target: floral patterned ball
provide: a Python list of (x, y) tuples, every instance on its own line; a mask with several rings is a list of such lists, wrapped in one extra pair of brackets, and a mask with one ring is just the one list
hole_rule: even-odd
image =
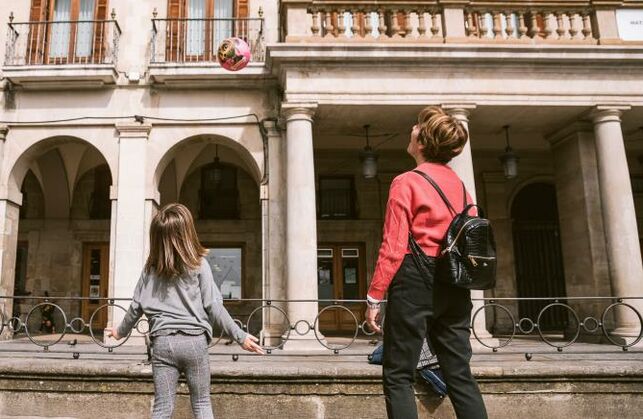
[(250, 48), (246, 42), (240, 38), (232, 37), (224, 40), (219, 46), (217, 54), (218, 61), (223, 68), (230, 71), (237, 71), (243, 69), (250, 61), (251, 57)]

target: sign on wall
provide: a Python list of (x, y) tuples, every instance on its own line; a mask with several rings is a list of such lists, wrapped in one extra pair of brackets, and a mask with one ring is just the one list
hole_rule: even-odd
[(643, 9), (622, 9), (616, 10), (616, 14), (619, 36), (622, 40), (631, 41), (643, 41)]

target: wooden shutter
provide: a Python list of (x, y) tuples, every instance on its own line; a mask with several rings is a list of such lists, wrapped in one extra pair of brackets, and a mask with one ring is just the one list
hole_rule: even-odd
[(49, 13), (49, 0), (32, 0), (29, 21), (34, 24), (29, 26), (28, 47), (28, 52), (27, 54), (28, 64), (42, 64), (45, 54), (48, 35), (48, 29), (45, 23), (41, 23), (47, 20)]
[(249, 15), (249, 11), (248, 0), (236, 0), (235, 3), (235, 13), (234, 17), (239, 18), (247, 18)]
[[(235, 20), (233, 24), (234, 25), (233, 36), (241, 38), (248, 42), (249, 22), (242, 20)], [(234, 18), (245, 18), (249, 17), (249, 11), (248, 0), (235, 0), (234, 5)]]
[(183, 35), (185, 31), (185, 26), (184, 22), (177, 20), (186, 17), (186, 0), (168, 0), (166, 28), (166, 61), (178, 61), (183, 52)]
[[(94, 37), (92, 59), (92, 63), (99, 64), (103, 62), (107, 48), (107, 41), (106, 37), (109, 32), (108, 23), (104, 22), (108, 17), (108, 0), (96, 0), (94, 20), (98, 21), (94, 25)], [(113, 30), (117, 30), (114, 26)]]

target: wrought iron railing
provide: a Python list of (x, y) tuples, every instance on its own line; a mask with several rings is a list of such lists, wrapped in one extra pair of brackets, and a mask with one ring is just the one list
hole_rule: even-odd
[(265, 48), (263, 36), (264, 22), (263, 17), (255, 18), (178, 18), (152, 19), (151, 58), (151, 64), (168, 63), (199, 63), (208, 62), (217, 63), (217, 50), (222, 41), (230, 37), (242, 38), (249, 46), (251, 53), (251, 62), (264, 62)]
[[(523, 353), (528, 361), (536, 353), (563, 352), (576, 343), (588, 341), (602, 343), (598, 352), (603, 353), (617, 347), (620, 352), (629, 350), (643, 339), (643, 319), (640, 308), (643, 304), (643, 297), (568, 297), (564, 298), (503, 298), (474, 300), (480, 305), (472, 314), (472, 336), (491, 353)], [(267, 353), (273, 355), (291, 340), (306, 336), (317, 341), (321, 350), (330, 355), (346, 354), (367, 356), (369, 352), (355, 352), (366, 345), (356, 345), (356, 342), (376, 343), (379, 338), (368, 326), (363, 317), (365, 300), (284, 300), (245, 299), (225, 301), (235, 303), (233, 309), (245, 311), (232, 315), (240, 327), (260, 337), (262, 330), (273, 329), (273, 341), (263, 340), (263, 346)], [(118, 342), (103, 339), (103, 326), (97, 321), (115, 310), (125, 311), (131, 299), (123, 298), (36, 297), (28, 296), (12, 297), (0, 296), (0, 335), (8, 341), (0, 342), (0, 352), (14, 352), (13, 342), (20, 341), (29, 343), (29, 351), (56, 352), (52, 348), (68, 336), (74, 346), (81, 335), (86, 335), (86, 341), (112, 352), (127, 342), (131, 335)], [(564, 310), (569, 319), (563, 330), (548, 330), (541, 328), (540, 322), (551, 310)], [(287, 304), (316, 304), (314, 319), (289, 319)], [(517, 315), (519, 300), (537, 301), (542, 307), (534, 318)], [(628, 318), (635, 331), (626, 339), (613, 333), (619, 318)], [(69, 315), (65, 311), (78, 313), (82, 304), (89, 301), (100, 305), (86, 318)], [(473, 326), (484, 311), (487, 325), (492, 324), (493, 339), (487, 331)], [(135, 327), (136, 335), (147, 337), (149, 329), (146, 318), (142, 318)], [(216, 347), (227, 338), (222, 331), (216, 331), (210, 347), (215, 348), (211, 354), (225, 354), (216, 351)], [(60, 352), (72, 353), (77, 359), (81, 352), (75, 349), (67, 349)], [(382, 321), (385, 321), (385, 301), (382, 307)], [(233, 353), (233, 359), (237, 360), (241, 350)], [(528, 349), (524, 348), (523, 342), (532, 342)], [(12, 316), (7, 315), (7, 310), (12, 310)]]
[(10, 15), (6, 45), (5, 60), (5, 66), (32, 66), (73, 64), (71, 65), (110, 64), (115, 65), (117, 61), (121, 30), (113, 11), (110, 20), (76, 20), (54, 21), (13, 22), (13, 14)]

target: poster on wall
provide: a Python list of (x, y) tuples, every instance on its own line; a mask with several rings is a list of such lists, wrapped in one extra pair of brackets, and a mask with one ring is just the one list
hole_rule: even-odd
[(620, 9), (616, 11), (617, 23), (618, 31), (620, 39), (627, 41), (643, 41), (643, 9)]

